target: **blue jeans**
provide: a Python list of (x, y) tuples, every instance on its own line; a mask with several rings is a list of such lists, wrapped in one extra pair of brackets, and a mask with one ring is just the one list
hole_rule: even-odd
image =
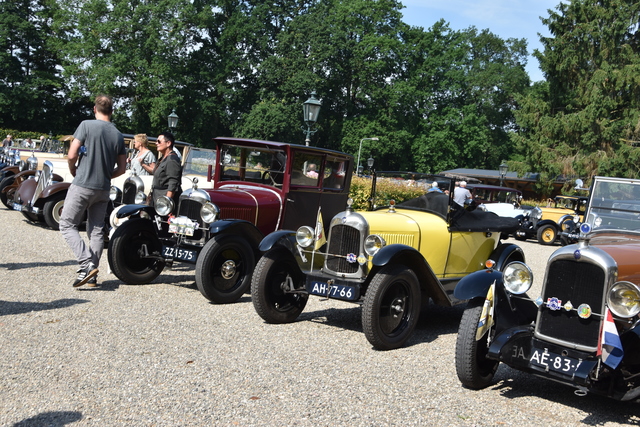
[[(97, 190), (84, 188), (71, 184), (67, 193), (59, 224), (61, 233), (66, 242), (72, 250), (82, 268), (87, 267), (91, 261), (97, 268), (102, 253), (104, 242), (103, 230), (106, 212), (109, 201), (109, 190)], [(86, 210), (87, 216), (87, 225), (86, 230), (89, 237), (89, 247), (79, 234), (78, 227), (83, 219)]]

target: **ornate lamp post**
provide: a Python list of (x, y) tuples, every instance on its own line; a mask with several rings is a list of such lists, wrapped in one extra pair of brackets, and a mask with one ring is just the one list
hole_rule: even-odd
[(175, 128), (177, 127), (179, 116), (175, 113), (175, 109), (173, 109), (171, 114), (168, 115), (168, 126), (171, 132), (175, 134)]
[(505, 160), (503, 160), (501, 164), (499, 166), (500, 182), (500, 186), (503, 186), (504, 184), (504, 179), (508, 170), (508, 166)]
[(314, 134), (318, 130), (311, 130), (312, 125), (316, 123), (318, 118), (319, 113), (321, 108), (321, 101), (316, 98), (316, 94), (314, 90), (311, 94), (309, 99), (303, 103), (303, 117), (307, 127), (306, 130), (302, 127), (303, 133), (306, 133), (305, 144), (307, 146), (309, 146), (310, 140), (310, 136)]
[(372, 138), (364, 138), (360, 140), (359, 148), (358, 152), (357, 161), (356, 166), (357, 164), (358, 175), (360, 175), (362, 171), (361, 167), (360, 166), (360, 157), (361, 149), (363, 141), (368, 140), (375, 141), (379, 141), (379, 139), (378, 137), (374, 137)]
[(375, 171), (373, 168), (374, 163), (374, 159), (375, 158), (371, 157), (367, 159), (367, 164), (369, 168), (369, 174), (370, 174), (373, 181), (372, 182), (372, 187), (370, 196), (369, 201), (369, 210), (373, 210), (375, 207), (375, 203), (376, 185), (377, 179)]

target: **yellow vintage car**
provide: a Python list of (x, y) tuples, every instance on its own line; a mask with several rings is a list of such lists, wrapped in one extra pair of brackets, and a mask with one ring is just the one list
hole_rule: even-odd
[[(470, 211), (455, 204), (452, 197), (454, 187), (451, 179), (441, 176), (430, 176), (422, 180), (430, 184), (436, 180), (442, 192), (430, 192), (397, 205), (391, 200), (387, 206), (360, 212), (353, 211), (349, 203), (345, 211), (325, 219), (319, 211), (317, 223), (294, 230), (277, 231), (265, 237), (260, 246), (263, 255), (254, 271), (251, 287), (253, 304), (258, 314), (268, 323), (292, 323), (303, 310), (310, 295), (363, 304), (362, 323), (366, 337), (375, 348), (384, 350), (401, 347), (410, 337), (419, 317), (422, 304), (430, 298), (438, 305), (451, 306), (461, 302), (452, 295), (455, 285), (464, 277), (485, 267), (488, 261), (498, 269), (512, 261), (524, 259), (524, 253), (517, 245), (501, 243), (501, 236), (514, 232), (519, 226), (518, 219), (501, 217), (493, 213), (479, 210)], [(323, 224), (329, 222), (328, 236), (324, 237)]]
[(561, 195), (556, 197), (545, 207), (535, 207), (527, 213), (527, 217), (522, 221), (522, 226), (515, 236), (517, 240), (525, 240), (528, 238), (536, 238), (538, 242), (543, 245), (550, 245), (554, 244), (563, 228), (563, 223), (568, 220), (578, 223), (582, 222), (588, 200), (588, 197), (578, 196), (565, 196)]

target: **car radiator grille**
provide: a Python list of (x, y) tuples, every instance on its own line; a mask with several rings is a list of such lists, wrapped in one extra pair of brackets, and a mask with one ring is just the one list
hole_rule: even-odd
[(125, 204), (134, 204), (135, 202), (136, 188), (135, 184), (130, 184), (128, 183), (124, 185), (122, 196), (122, 203)]
[(557, 260), (548, 266), (547, 277), (543, 292), (543, 301), (546, 303), (549, 298), (555, 297), (561, 301), (561, 306), (570, 301), (575, 310), (568, 311), (563, 308), (559, 310), (550, 310), (544, 303), (540, 309), (539, 318), (536, 330), (539, 334), (569, 343), (593, 348), (597, 347), (601, 322), (601, 317), (593, 315), (586, 319), (579, 318), (576, 309), (582, 304), (588, 304), (594, 314), (602, 314), (605, 279), (605, 272), (600, 266), (586, 262), (580, 262), (573, 260)]
[(335, 225), (330, 232), (330, 240), (328, 250), (328, 254), (338, 254), (342, 256), (334, 256), (328, 255), (326, 261), (326, 267), (331, 271), (339, 273), (356, 273), (360, 265), (356, 262), (348, 262), (345, 255), (352, 254), (358, 256), (360, 251), (360, 232), (356, 229), (350, 226), (344, 225)]
[(201, 218), (200, 212), (202, 207), (202, 203), (198, 201), (194, 200), (186, 199), (180, 200), (178, 215), (185, 216), (193, 221), (198, 222), (200, 226), (204, 226), (204, 223)]

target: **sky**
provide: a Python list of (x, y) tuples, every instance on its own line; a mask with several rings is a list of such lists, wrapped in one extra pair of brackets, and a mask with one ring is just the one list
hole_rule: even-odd
[(527, 43), (527, 49), (530, 55), (525, 69), (533, 82), (544, 80), (544, 76), (540, 70), (538, 60), (531, 55), (534, 49), (543, 50), (538, 33), (545, 37), (551, 36), (549, 30), (541, 21), (540, 17), (548, 18), (548, 9), (555, 10), (562, 0), (400, 0), (405, 7), (401, 11), (404, 17), (403, 21), (412, 26), (419, 26), (427, 29), (440, 19), (444, 19), (452, 30), (463, 30), (473, 26), (480, 30), (487, 29), (492, 33), (503, 39), (511, 38), (526, 39)]

